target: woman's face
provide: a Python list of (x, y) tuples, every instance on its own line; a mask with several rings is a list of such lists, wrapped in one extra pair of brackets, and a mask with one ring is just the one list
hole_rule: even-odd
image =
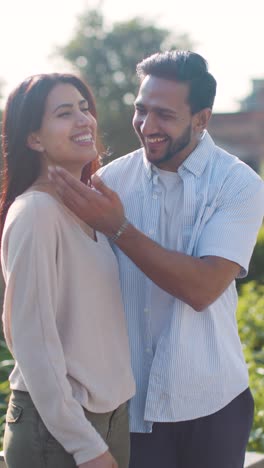
[(80, 172), (84, 165), (96, 158), (97, 152), (95, 144), (96, 138), (96, 120), (90, 113), (87, 101), (73, 85), (61, 83), (56, 85), (50, 92), (47, 98), (42, 123), (40, 130), (31, 134), (28, 139), (29, 146), (41, 153), (48, 165), (59, 165), (65, 168), (72, 173)]

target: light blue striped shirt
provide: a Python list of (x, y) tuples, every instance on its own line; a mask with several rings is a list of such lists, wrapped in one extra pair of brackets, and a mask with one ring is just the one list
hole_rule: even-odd
[[(205, 310), (199, 313), (177, 298), (168, 301), (170, 312), (168, 320), (163, 328), (154, 354), (151, 329), (151, 299), (156, 285), (142, 273), (122, 251), (114, 246), (119, 263), (121, 284), (128, 326), (133, 370), (138, 390), (130, 405), (130, 427), (132, 432), (151, 432), (153, 421), (169, 422), (193, 419), (211, 414), (222, 408), (248, 387), (248, 374), (237, 329), (236, 319), (237, 295), (234, 281), (221, 296)], [(264, 213), (264, 184), (261, 178), (244, 163), (215, 145), (209, 134), (205, 132), (198, 146), (181, 165), (178, 172), (183, 184), (182, 214), (178, 220), (176, 232), (171, 232), (171, 239), (178, 238), (177, 250), (196, 257), (213, 255), (223, 257), (241, 265), (240, 275), (245, 277)], [(100, 174), (107, 185), (118, 193), (125, 207), (126, 215), (133, 225), (158, 243), (162, 244), (160, 224), (162, 203), (159, 176), (150, 163), (146, 160), (143, 149), (139, 150), (116, 160), (101, 169)]]

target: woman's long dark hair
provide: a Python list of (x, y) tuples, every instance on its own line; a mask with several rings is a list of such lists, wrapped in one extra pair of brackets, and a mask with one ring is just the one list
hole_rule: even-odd
[[(75, 75), (69, 74), (51, 73), (53, 74), (43, 74), (31, 76), (21, 83), (9, 96), (3, 116), (2, 135), (2, 144), (3, 166), (1, 186), (0, 211), (0, 243), (1, 241), (4, 224), (8, 210), (13, 201), (33, 184), (40, 174), (41, 162), (39, 153), (29, 148), (27, 144), (27, 139), (29, 134), (40, 129), (45, 108), (46, 100), (51, 90), (58, 84), (70, 84), (74, 86), (88, 102), (90, 113), (97, 118), (95, 101), (92, 93), (88, 85)], [(99, 158), (86, 165), (82, 173), (82, 181), (86, 183), (89, 181), (91, 175), (99, 166)], [(101, 144), (99, 138), (97, 143)], [(98, 150), (102, 150), (102, 146)]]

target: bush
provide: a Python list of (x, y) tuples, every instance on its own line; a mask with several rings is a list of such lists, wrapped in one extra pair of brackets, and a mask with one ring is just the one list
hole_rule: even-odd
[(264, 452), (264, 285), (252, 281), (242, 286), (241, 285), (237, 314), (238, 326), (240, 337), (243, 347), (244, 355), (248, 365), (250, 381), (250, 386), (255, 402), (255, 411), (253, 427), (251, 433), (248, 448), (253, 451)]
[(240, 290), (241, 285), (247, 283), (251, 281), (256, 281), (264, 285), (264, 270), (263, 266), (264, 252), (264, 224), (259, 231), (257, 240), (250, 263), (249, 270), (247, 277), (242, 279), (237, 282), (238, 290)]
[(14, 362), (10, 354), (2, 337), (0, 337), (0, 354), (1, 358), (0, 365), (0, 448), (1, 450), (3, 440), (3, 436), (5, 420), (5, 415), (8, 401), (10, 392), (9, 385), (8, 377), (13, 367)]

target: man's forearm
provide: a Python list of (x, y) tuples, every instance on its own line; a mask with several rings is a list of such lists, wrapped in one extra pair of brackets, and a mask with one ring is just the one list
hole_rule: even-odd
[(236, 276), (239, 270), (239, 266), (233, 262), (217, 257), (205, 257), (202, 259), (194, 257), (175, 251), (168, 250), (164, 248), (135, 228), (130, 224), (117, 240), (116, 244), (138, 267), (142, 271), (156, 284), (162, 289), (186, 303), (198, 311), (204, 310), (208, 305), (216, 300)]

